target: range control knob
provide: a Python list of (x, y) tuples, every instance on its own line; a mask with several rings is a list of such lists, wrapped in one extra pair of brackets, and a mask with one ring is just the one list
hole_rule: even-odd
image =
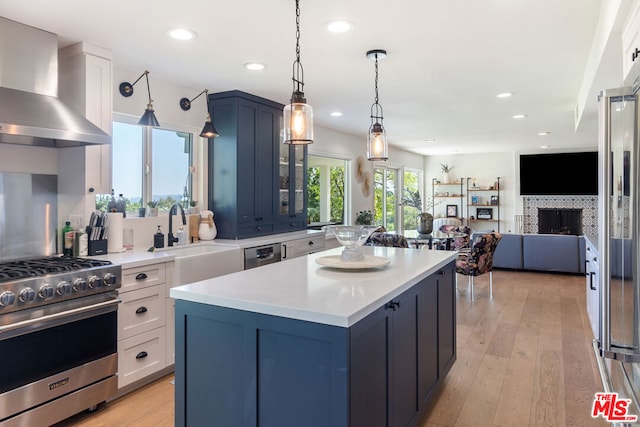
[(48, 299), (52, 298), (54, 294), (54, 290), (49, 284), (45, 284), (39, 288), (38, 297), (45, 300)]
[(23, 289), (22, 289), (19, 294), (18, 298), (20, 302), (25, 303), (34, 301), (35, 297), (35, 292), (32, 288), (28, 287)]
[(99, 288), (103, 286), (103, 279), (95, 275), (89, 278), (89, 280), (88, 285), (90, 289)]
[(107, 273), (104, 277), (104, 282), (107, 287), (111, 287), (112, 286), (117, 285), (118, 279), (116, 275), (112, 273)]
[(66, 281), (62, 281), (57, 285), (56, 290), (57, 294), (62, 296), (70, 294), (72, 291), (72, 287), (70, 283)]
[(14, 304), (15, 300), (15, 295), (13, 292), (9, 291), (5, 291), (0, 294), (0, 307), (5, 307)]
[(87, 290), (87, 281), (83, 278), (78, 278), (73, 281), (73, 290), (76, 292), (83, 292)]

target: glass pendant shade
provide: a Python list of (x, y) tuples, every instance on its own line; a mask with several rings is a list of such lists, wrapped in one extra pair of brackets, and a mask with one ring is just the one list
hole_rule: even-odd
[(301, 145), (313, 143), (313, 110), (311, 106), (303, 102), (293, 102), (285, 106), (283, 111), (285, 128), (284, 131), (284, 144)]
[(378, 123), (374, 123), (370, 128), (367, 140), (367, 159), (373, 161), (384, 161), (388, 159), (388, 147), (386, 133), (383, 127)]
[(155, 127), (159, 127), (160, 126), (153, 109), (153, 106), (150, 102), (147, 106), (147, 108), (138, 123), (140, 125)]
[(214, 138), (219, 136), (219, 135), (213, 124), (212, 124), (210, 115), (207, 115), (207, 118), (204, 126), (200, 134), (201, 137), (208, 138)]

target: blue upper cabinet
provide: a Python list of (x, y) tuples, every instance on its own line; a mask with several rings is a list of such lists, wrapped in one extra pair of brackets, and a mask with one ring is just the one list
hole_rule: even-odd
[[(282, 117), (282, 104), (239, 91), (229, 91), (209, 95), (209, 103), (212, 120), (220, 136), (209, 141), (208, 159), (209, 177), (209, 208), (214, 212), (219, 238), (231, 239), (256, 237), (281, 232), (306, 229), (306, 148), (286, 147), (281, 141)], [(281, 191), (286, 184), (288, 191)], [(288, 173), (288, 177), (283, 177), (282, 173)]]

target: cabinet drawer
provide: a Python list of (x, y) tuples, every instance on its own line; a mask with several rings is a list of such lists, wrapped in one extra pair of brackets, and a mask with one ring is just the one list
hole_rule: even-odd
[(325, 244), (326, 239), (324, 235), (314, 236), (314, 237), (296, 240), (294, 245), (296, 256), (300, 256), (324, 250)]
[(301, 219), (291, 219), (287, 221), (278, 224), (278, 231), (283, 232), (288, 232), (293, 231), (304, 230), (307, 225), (307, 221), (305, 217)]
[(146, 266), (121, 270), (123, 278), (120, 292), (126, 292), (130, 290), (143, 288), (160, 284), (165, 283), (165, 278), (166, 274), (165, 267), (165, 263), (159, 263)]
[(118, 387), (121, 388), (165, 368), (166, 364), (166, 334), (165, 327), (161, 327), (153, 330), (118, 342)]
[(253, 237), (265, 235), (273, 234), (274, 230), (274, 223), (263, 223), (259, 224), (247, 225), (238, 227), (238, 237)]
[(133, 336), (165, 325), (165, 290), (163, 285), (141, 289), (120, 294), (122, 302), (118, 309), (118, 339), (128, 338)]

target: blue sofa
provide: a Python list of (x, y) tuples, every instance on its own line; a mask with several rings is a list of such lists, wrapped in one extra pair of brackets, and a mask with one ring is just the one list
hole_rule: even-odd
[(583, 236), (547, 234), (510, 234), (504, 233), (495, 253), (493, 265), (496, 268), (572, 273), (583, 274), (585, 265), (585, 245)]

